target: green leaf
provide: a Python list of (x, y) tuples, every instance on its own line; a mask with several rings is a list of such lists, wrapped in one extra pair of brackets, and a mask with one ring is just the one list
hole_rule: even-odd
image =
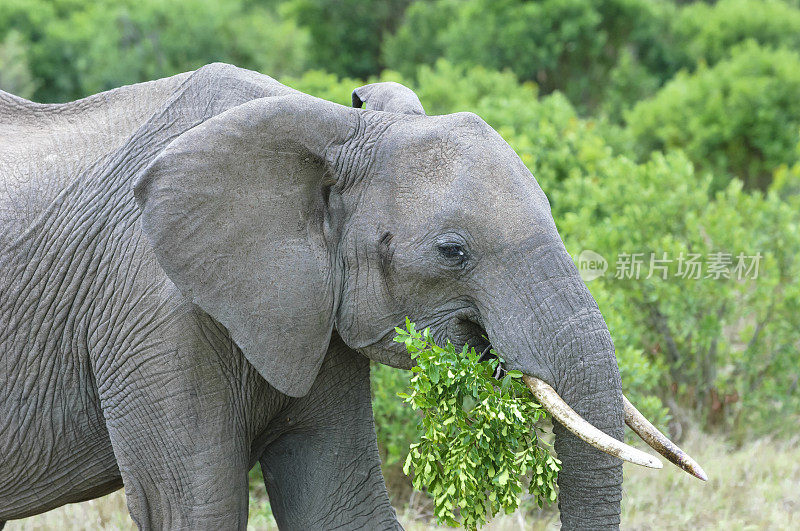
[(504, 486), (508, 481), (509, 477), (508, 472), (507, 470), (503, 470), (500, 474), (496, 476), (497, 482), (499, 485)]

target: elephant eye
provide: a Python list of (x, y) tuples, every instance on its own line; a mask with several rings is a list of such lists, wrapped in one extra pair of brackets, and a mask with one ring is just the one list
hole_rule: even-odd
[(463, 263), (467, 258), (467, 253), (465, 249), (462, 245), (454, 243), (444, 243), (442, 244), (438, 244), (437, 247), (439, 254), (448, 261), (452, 263), (459, 264)]

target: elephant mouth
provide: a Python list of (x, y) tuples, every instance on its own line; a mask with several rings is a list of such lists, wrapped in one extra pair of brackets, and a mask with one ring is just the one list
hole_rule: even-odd
[[(628, 462), (651, 468), (662, 469), (662, 463), (655, 457), (613, 438), (584, 419), (567, 404), (550, 385), (538, 378), (525, 374), (523, 381), (541, 406), (549, 412), (553, 418), (578, 437), (599, 450)], [(626, 424), (647, 444), (672, 463), (697, 478), (706, 481), (708, 476), (699, 464), (650, 423), (623, 394), (623, 405)], [(481, 354), (481, 361), (496, 358), (486, 332), (477, 317), (471, 316), (460, 319), (448, 332), (451, 342), (459, 348), (467, 344)], [(506, 372), (501, 362), (494, 376), (500, 380)]]
[[(492, 359), (496, 359), (497, 357), (492, 351), (492, 346), (490, 342), (481, 352), (480, 356), (479, 361), (486, 361)], [(500, 363), (495, 371), (494, 376), (498, 380), (503, 378), (507, 372), (504, 367), (502, 363)]]
[(458, 350), (467, 345), (478, 352), (483, 353), (482, 356), (490, 356), (491, 345), (486, 331), (477, 312), (473, 311), (466, 311), (457, 315), (449, 321), (445, 331), (446, 337)]

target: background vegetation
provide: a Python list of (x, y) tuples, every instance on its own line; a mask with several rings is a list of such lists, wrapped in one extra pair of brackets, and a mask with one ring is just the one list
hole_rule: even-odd
[[(705, 489), (671, 473), (630, 472), (643, 486), (676, 495), (659, 507), (628, 488), (623, 520), (632, 527), (662, 526), (668, 517), (713, 526), (790, 526), (800, 511), (797, 469), (786, 475), (775, 459), (798, 462), (786, 438), (795, 435), (800, 422), (800, 4), (797, 0), (721, 0), (717, 2), (678, 2), (659, 0), (185, 0), (171, 3), (158, 0), (5, 0), (0, 3), (0, 88), (42, 102), (67, 101), (122, 85), (175, 74), (218, 60), (267, 73), (298, 89), (348, 105), (352, 89), (368, 81), (395, 80), (414, 88), (430, 115), (470, 109), (484, 118), (514, 147), (549, 196), (558, 227), (571, 253), (591, 249), (609, 260), (607, 274), (588, 283), (613, 332), (626, 393), (648, 414), (684, 443), (709, 471), (713, 483)], [(373, 372), (374, 407), (385, 472), (395, 506), (425, 514), (425, 495), (414, 493), (400, 469), (418, 417), (394, 395), (407, 384), (407, 373), (377, 366)], [(714, 253), (729, 257), (732, 272), (738, 254), (762, 256), (757, 277), (681, 277), (677, 257), (698, 254), (706, 266)], [(640, 278), (617, 275), (618, 255), (643, 253)], [(648, 275), (651, 255), (673, 259), (659, 274)], [(686, 489), (709, 502), (697, 505), (677, 492)], [(263, 503), (251, 523), (270, 521)], [(775, 504), (758, 520), (756, 501)], [(551, 518), (531, 504), (521, 514)], [(253, 496), (264, 499), (256, 480)]]

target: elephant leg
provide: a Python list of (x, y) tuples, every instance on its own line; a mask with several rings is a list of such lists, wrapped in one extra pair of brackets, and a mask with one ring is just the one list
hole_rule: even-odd
[(154, 334), (154, 342), (140, 341), (138, 352), (116, 356), (98, 376), (101, 401), (110, 437), (126, 492), (130, 514), (140, 529), (245, 529), (248, 515), (248, 497), (249, 441), (243, 431), (244, 422), (232, 380), (241, 369), (231, 362), (232, 356), (213, 347), (208, 340), (209, 332), (201, 329), (188, 333), (179, 323), (176, 329), (163, 334)]
[(326, 529), (401, 529), (389, 500), (381, 471), (371, 404), (368, 360), (345, 346), (335, 334), (319, 374), (309, 394), (293, 402), (280, 419), (284, 432), (264, 450), (260, 460), (273, 512), (280, 528), (293, 530)]

